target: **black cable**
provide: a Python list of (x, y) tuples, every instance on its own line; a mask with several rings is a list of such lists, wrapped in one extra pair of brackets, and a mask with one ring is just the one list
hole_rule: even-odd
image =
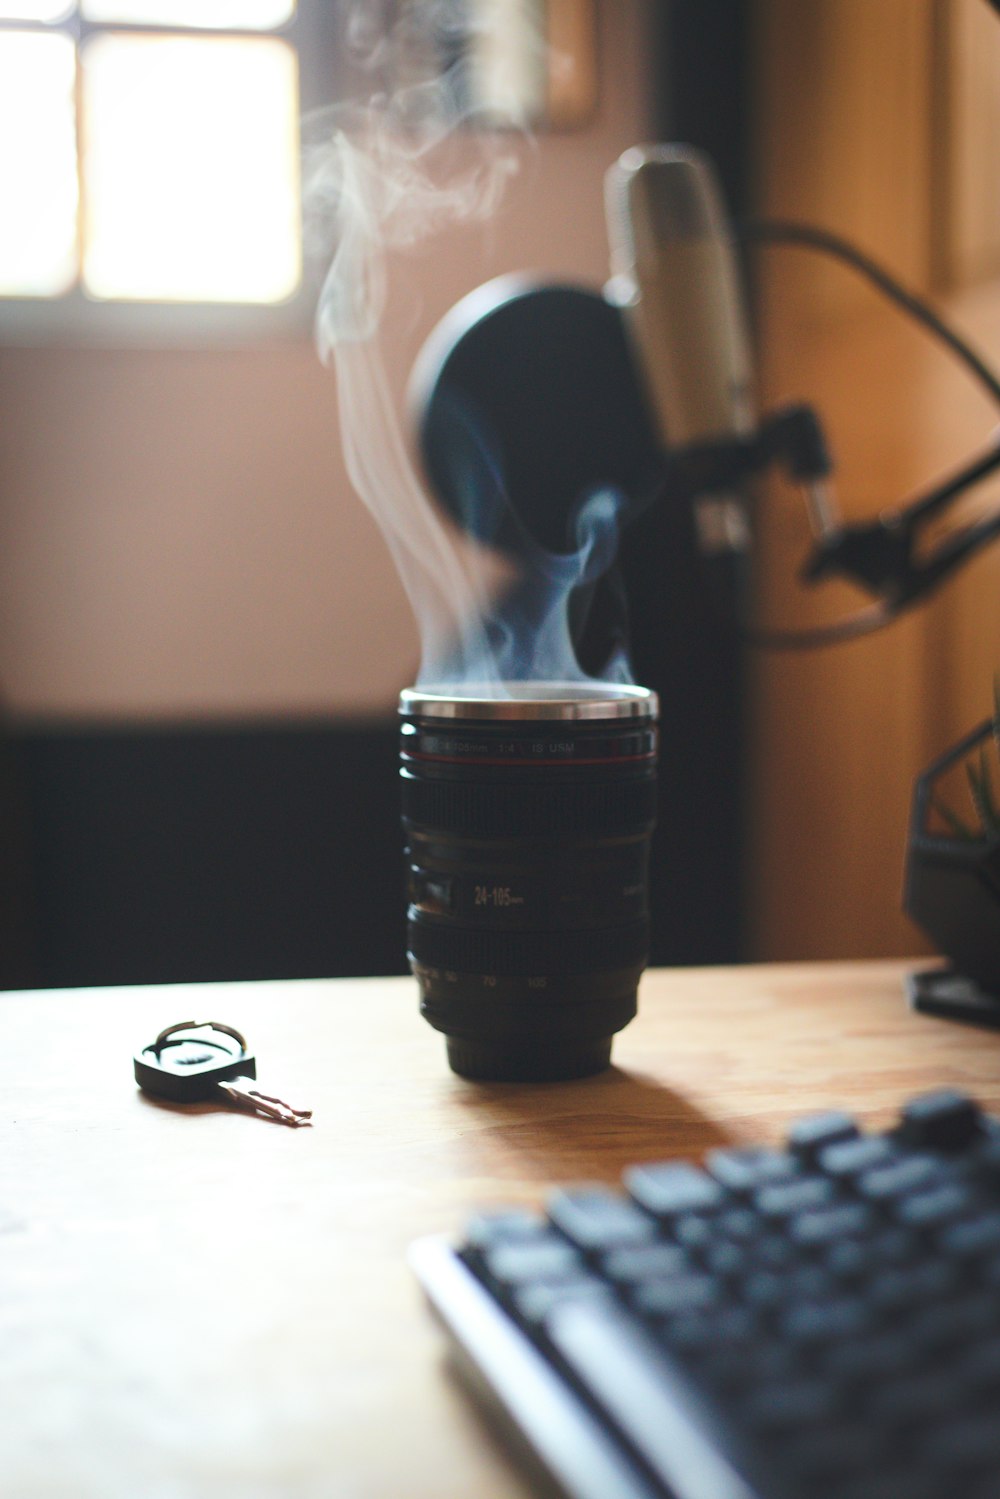
[[(745, 222), (738, 234), (744, 244), (787, 244), (815, 250), (841, 260), (867, 278), (885, 296), (947, 346), (989, 397), (1000, 407), (1000, 379), (971, 346), (918, 295), (906, 288), (869, 256), (834, 232), (789, 221), (762, 220)], [(740, 635), (748, 644), (775, 649), (811, 649), (869, 635), (895, 619), (908, 606), (906, 599), (900, 603), (881, 601), (831, 625), (807, 630), (772, 631), (741, 627)], [(1000, 0), (991, 0), (999, 10)]]
[(793, 244), (828, 253), (850, 265), (869, 280), (892, 301), (922, 324), (955, 354), (996, 403), (1000, 407), (1000, 379), (966, 341), (919, 296), (906, 288), (876, 262), (849, 242), (830, 231), (796, 223), (777, 220), (763, 220), (746, 223), (739, 233), (744, 242)]
[(811, 649), (864, 637), (874, 633), (896, 618), (900, 610), (883, 602), (877, 602), (834, 624), (802, 630), (770, 630), (747, 627), (739, 627), (740, 638), (747, 644), (759, 648), (784, 650)]

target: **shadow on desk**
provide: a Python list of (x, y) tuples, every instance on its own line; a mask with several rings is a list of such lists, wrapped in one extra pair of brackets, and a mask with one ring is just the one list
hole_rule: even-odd
[(577, 1082), (552, 1084), (470, 1084), (455, 1096), (455, 1106), (466, 1113), (478, 1150), (490, 1158), (492, 1173), (501, 1179), (540, 1180), (549, 1185), (596, 1177), (614, 1182), (629, 1165), (642, 1160), (699, 1157), (707, 1150), (730, 1142), (726, 1133), (682, 1095), (641, 1074), (613, 1067), (600, 1075)]

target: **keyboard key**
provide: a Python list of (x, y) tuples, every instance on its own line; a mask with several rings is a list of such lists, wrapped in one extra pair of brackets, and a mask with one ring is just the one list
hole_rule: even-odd
[(991, 1473), (978, 1479), (970, 1477), (962, 1495), (962, 1499), (997, 1499), (996, 1474)]
[(576, 1272), (554, 1281), (535, 1281), (514, 1290), (511, 1295), (511, 1305), (516, 1316), (531, 1329), (539, 1329), (556, 1306), (581, 1300), (608, 1299), (613, 1295), (607, 1284), (597, 1277)]
[(899, 1228), (880, 1229), (862, 1238), (845, 1238), (835, 1241), (826, 1253), (826, 1266), (830, 1272), (847, 1280), (862, 1278), (891, 1265), (907, 1265), (921, 1253), (921, 1242), (909, 1229)]
[(901, 1377), (892, 1382), (874, 1388), (870, 1393), (870, 1413), (884, 1419), (896, 1427), (911, 1428), (942, 1420), (959, 1405), (960, 1396), (948, 1370), (934, 1368)]
[(862, 1203), (848, 1203), (838, 1206), (804, 1213), (791, 1221), (788, 1230), (795, 1242), (804, 1247), (819, 1247), (853, 1236), (859, 1236), (870, 1231), (876, 1221), (871, 1209)]
[(866, 1294), (872, 1306), (882, 1312), (895, 1314), (917, 1310), (930, 1298), (948, 1295), (956, 1286), (956, 1273), (953, 1266), (944, 1261), (929, 1259), (907, 1266), (881, 1272), (868, 1283)]
[(886, 1165), (898, 1159), (898, 1150), (886, 1137), (879, 1135), (865, 1137), (832, 1145), (822, 1151), (818, 1161), (820, 1169), (830, 1176), (840, 1179), (852, 1178), (875, 1167)]
[(842, 1420), (793, 1438), (782, 1451), (782, 1461), (801, 1482), (820, 1486), (820, 1492), (826, 1492), (830, 1480), (836, 1480), (837, 1489), (851, 1477), (863, 1475), (872, 1469), (887, 1453), (888, 1441), (885, 1433), (866, 1424), (855, 1421)]
[(922, 1249), (921, 1241), (912, 1233), (901, 1227), (891, 1227), (880, 1231), (866, 1239), (865, 1244), (874, 1264), (889, 1265), (897, 1265), (907, 1263), (920, 1256)]
[(749, 1193), (771, 1183), (788, 1180), (799, 1174), (802, 1169), (801, 1162), (790, 1152), (753, 1147), (712, 1150), (706, 1157), (706, 1168), (725, 1188), (736, 1193)]
[(899, 1132), (900, 1138), (910, 1145), (923, 1149), (958, 1150), (970, 1144), (982, 1136), (981, 1111), (971, 1098), (954, 1090), (944, 1089), (911, 1100), (904, 1108)]
[(842, 1294), (834, 1279), (820, 1264), (799, 1264), (785, 1269), (783, 1276), (787, 1299), (807, 1301), (836, 1297)]
[(864, 1197), (877, 1202), (889, 1201), (930, 1185), (934, 1181), (941, 1180), (944, 1174), (942, 1163), (933, 1157), (925, 1155), (911, 1155), (890, 1164), (864, 1173), (857, 1181), (857, 1189)]
[(502, 1244), (486, 1252), (482, 1259), (487, 1274), (501, 1290), (525, 1285), (533, 1281), (554, 1281), (560, 1277), (575, 1274), (583, 1269), (581, 1258), (572, 1246), (551, 1233), (548, 1237), (526, 1242)]
[(694, 1252), (705, 1249), (719, 1237), (719, 1228), (716, 1220), (709, 1216), (699, 1213), (684, 1213), (675, 1219), (669, 1231), (674, 1240), (688, 1250)]
[(964, 1258), (970, 1258), (1000, 1249), (1000, 1211), (992, 1211), (952, 1226), (941, 1234), (940, 1245), (946, 1254)]
[(810, 1176), (790, 1183), (769, 1186), (758, 1191), (754, 1197), (754, 1205), (761, 1214), (768, 1217), (788, 1217), (813, 1209), (830, 1206), (837, 1198), (838, 1190), (833, 1182), (821, 1176)]
[(739, 1350), (739, 1356), (735, 1358), (732, 1349), (721, 1347), (701, 1365), (716, 1387), (729, 1393), (730, 1398), (745, 1399), (750, 1393), (761, 1386), (804, 1377), (802, 1349), (789, 1341), (780, 1342), (770, 1339), (751, 1341)]
[(808, 1116), (796, 1122), (789, 1133), (788, 1144), (792, 1151), (811, 1160), (816, 1158), (825, 1148), (859, 1138), (859, 1129), (854, 1119), (846, 1113), (838, 1110)]
[(781, 1274), (770, 1271), (757, 1271), (748, 1276), (742, 1284), (740, 1291), (742, 1297), (748, 1304), (758, 1308), (776, 1307), (787, 1300), (788, 1294), (785, 1282)]
[(786, 1236), (773, 1233), (754, 1240), (748, 1247), (748, 1253), (755, 1265), (765, 1269), (780, 1270), (787, 1268), (796, 1262), (799, 1257), (797, 1246)]
[(686, 1273), (691, 1270), (691, 1259), (680, 1246), (662, 1243), (651, 1243), (637, 1246), (618, 1248), (606, 1254), (599, 1263), (603, 1272), (613, 1283), (626, 1285), (651, 1279)]
[(868, 1307), (860, 1298), (841, 1297), (828, 1300), (796, 1305), (784, 1315), (781, 1322), (781, 1329), (786, 1336), (802, 1342), (842, 1341), (853, 1337), (869, 1328), (872, 1320)]
[(717, 1281), (708, 1275), (686, 1274), (643, 1283), (631, 1289), (630, 1302), (641, 1316), (660, 1318), (696, 1311), (719, 1304), (722, 1299), (722, 1291)]
[[(957, 1367), (964, 1389), (1000, 1392), (1000, 1332), (983, 1340), (966, 1339), (965, 1344), (956, 1355)], [(996, 1326), (997, 1309), (994, 1302), (990, 1325)]]
[(994, 1479), (998, 1476), (996, 1471), (1000, 1466), (1000, 1420), (995, 1409), (984, 1414), (965, 1416), (955, 1422), (928, 1432), (922, 1445), (924, 1454), (933, 1462), (942, 1463), (953, 1469), (971, 1468), (994, 1472)]
[(985, 1178), (987, 1182), (1000, 1187), (1000, 1134), (994, 1133), (987, 1136), (972, 1153), (971, 1162), (979, 1175)]
[[(937, 1479), (932, 1475), (916, 1471), (908, 1464), (894, 1471), (886, 1471), (868, 1474), (848, 1481), (836, 1490), (836, 1499), (942, 1499), (942, 1492)], [(964, 1494), (961, 1499), (969, 1499)]]
[(992, 1328), (1000, 1334), (1000, 1298), (993, 1292), (968, 1292), (922, 1308), (909, 1324), (909, 1333), (922, 1350), (938, 1352), (945, 1348), (960, 1348), (975, 1342), (979, 1336), (987, 1336)]
[(501, 1244), (520, 1243), (546, 1236), (549, 1230), (545, 1219), (539, 1214), (523, 1210), (498, 1210), (493, 1212), (481, 1212), (474, 1215), (466, 1225), (466, 1244), (469, 1249), (475, 1251), (485, 1251)]
[(731, 1278), (745, 1274), (750, 1261), (747, 1249), (743, 1246), (728, 1240), (720, 1240), (709, 1244), (704, 1249), (702, 1257), (706, 1269), (716, 1276)]
[(800, 1379), (774, 1382), (756, 1389), (746, 1403), (745, 1414), (749, 1424), (760, 1434), (770, 1436), (782, 1434), (807, 1426), (816, 1426), (833, 1418), (838, 1414), (839, 1396), (828, 1382), (818, 1379)]
[(709, 1353), (731, 1357), (734, 1345), (744, 1345), (752, 1341), (759, 1334), (759, 1322), (748, 1309), (739, 1307), (726, 1307), (720, 1310), (693, 1312), (674, 1317), (664, 1325), (664, 1338), (670, 1348), (689, 1355)]
[(824, 1366), (835, 1380), (846, 1382), (863, 1383), (887, 1380), (899, 1375), (910, 1373), (919, 1359), (919, 1347), (905, 1330), (880, 1331), (876, 1330), (826, 1348), (823, 1354)]
[(655, 1225), (651, 1217), (626, 1198), (601, 1186), (585, 1186), (552, 1192), (547, 1203), (549, 1217), (555, 1227), (584, 1252), (602, 1252), (618, 1246), (648, 1243), (655, 1235)]
[(667, 1162), (634, 1167), (625, 1174), (624, 1182), (630, 1194), (641, 1207), (658, 1218), (668, 1219), (686, 1213), (718, 1208), (724, 1201), (724, 1193), (718, 1182), (701, 1170), (685, 1163)]
[(738, 1242), (743, 1243), (754, 1241), (762, 1231), (762, 1224), (757, 1215), (748, 1208), (735, 1208), (725, 1212), (718, 1218), (718, 1232)]
[(975, 1205), (975, 1193), (966, 1183), (943, 1183), (929, 1191), (916, 1193), (899, 1202), (896, 1210), (899, 1221), (909, 1227), (920, 1229), (938, 1227), (967, 1214)]

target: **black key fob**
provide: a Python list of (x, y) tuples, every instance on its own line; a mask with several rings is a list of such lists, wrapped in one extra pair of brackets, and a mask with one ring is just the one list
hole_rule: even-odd
[(235, 1029), (217, 1022), (185, 1021), (162, 1030), (152, 1043), (134, 1055), (134, 1078), (142, 1089), (154, 1095), (184, 1103), (204, 1101), (219, 1097), (217, 1090), (220, 1083), (231, 1079), (256, 1077), (255, 1056), (247, 1051), (244, 1037)]

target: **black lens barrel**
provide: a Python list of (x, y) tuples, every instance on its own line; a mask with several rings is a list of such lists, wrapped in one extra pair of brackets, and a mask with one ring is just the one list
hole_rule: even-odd
[(656, 698), (642, 688), (511, 683), (505, 696), (410, 691), (401, 697), (401, 782), (409, 880), (408, 953), (420, 986), (424, 1018), (447, 1036), (449, 1063), (464, 1076), (494, 1079), (550, 1079), (583, 1076), (609, 1065), (612, 1036), (635, 1015), (637, 985), (648, 957), (648, 852), (656, 809)]

